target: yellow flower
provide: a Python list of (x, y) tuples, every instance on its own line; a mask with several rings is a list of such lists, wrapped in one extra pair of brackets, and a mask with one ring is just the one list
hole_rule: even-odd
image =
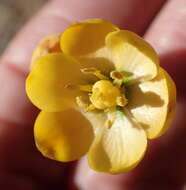
[(92, 19), (73, 24), (69, 27), (60, 35), (49, 36), (41, 42), (34, 53), (32, 61), (32, 69), (26, 81), (26, 91), (28, 96), (34, 105), (38, 107), (41, 111), (36, 120), (34, 130), (36, 145), (43, 155), (52, 159), (64, 162), (75, 160), (86, 154), (87, 154), (90, 167), (96, 171), (114, 174), (128, 171), (135, 167), (143, 157), (147, 147), (147, 139), (153, 139), (163, 134), (170, 125), (176, 105), (176, 92), (174, 83), (168, 74), (159, 65), (159, 61), (157, 55), (152, 47), (142, 38), (130, 31), (121, 30), (109, 22), (101, 19)]

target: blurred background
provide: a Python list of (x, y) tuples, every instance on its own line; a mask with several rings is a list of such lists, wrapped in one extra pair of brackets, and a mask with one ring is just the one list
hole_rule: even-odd
[(37, 12), (38, 8), (39, 10), (43, 4), (47, 2), (47, 0), (0, 0), (0, 53), (1, 55), (4, 49), (5, 49), (7, 44), (12, 38), (20, 28), (33, 14)]

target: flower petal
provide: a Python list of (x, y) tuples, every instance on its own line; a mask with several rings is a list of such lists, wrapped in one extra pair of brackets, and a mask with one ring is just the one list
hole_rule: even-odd
[(97, 128), (97, 132), (95, 136), (95, 139), (92, 144), (88, 153), (88, 158), (89, 164), (91, 168), (97, 171), (106, 173), (115, 174), (128, 171), (135, 167), (142, 158), (146, 149), (147, 144), (147, 140), (146, 136), (145, 131), (138, 126), (132, 119), (126, 117), (123, 113), (118, 111), (116, 114), (116, 118), (114, 123), (110, 128), (99, 126), (101, 128)]
[(35, 123), (34, 130), (36, 145), (43, 155), (52, 159), (64, 162), (75, 160), (84, 155), (88, 150), (91, 144), (94, 137), (93, 131), (90, 122), (78, 111), (74, 109), (70, 109), (60, 112), (52, 113), (41, 111)]
[(176, 91), (175, 84), (167, 73), (161, 68), (156, 78), (150, 81), (139, 84), (134, 85), (129, 88), (128, 98), (129, 102), (128, 107), (133, 115), (137, 120), (143, 126), (147, 133), (148, 138), (152, 139), (162, 135), (169, 127), (172, 120), (175, 109), (176, 103)]
[(116, 26), (109, 22), (105, 20), (101, 19), (89, 19), (82, 22), (78, 22), (72, 25), (64, 31), (61, 37), (61, 41), (60, 42), (62, 51), (67, 54), (74, 56), (79, 56), (87, 54), (95, 51), (105, 45), (105, 38), (108, 33), (118, 30)]
[(37, 107), (42, 110), (51, 112), (60, 111), (66, 108), (66, 107), (73, 106), (73, 98), (77, 91), (65, 87), (68, 84), (74, 84), (78, 82), (76, 75), (76, 69), (77, 63), (72, 58), (65, 55), (61, 53), (56, 53), (54, 54), (49, 54), (38, 59), (36, 61), (34, 68), (27, 78), (26, 83), (26, 91), (28, 96), (32, 102)]
[(35, 64), (35, 61), (42, 56), (46, 55), (50, 53), (54, 53), (61, 52), (60, 45), (60, 35), (62, 34), (52, 34), (47, 36), (42, 40), (39, 43), (33, 53), (32, 59), (30, 67), (30, 70), (32, 70)]
[(148, 80), (153, 78), (157, 75), (158, 69), (158, 65), (159, 61), (156, 53), (150, 44), (149, 44), (143, 39), (134, 33), (129, 31), (124, 30), (120, 30), (120, 31), (113, 32), (108, 34), (106, 38), (106, 44), (111, 54), (113, 62), (115, 65), (117, 70), (119, 71), (123, 71), (125, 75), (131, 77), (131, 79), (144, 80)]

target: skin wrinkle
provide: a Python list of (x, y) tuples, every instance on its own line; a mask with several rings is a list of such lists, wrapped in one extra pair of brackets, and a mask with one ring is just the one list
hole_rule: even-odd
[(25, 73), (25, 71), (20, 69), (20, 68), (15, 66), (14, 64), (9, 63), (5, 62), (7, 63), (4, 62), (1, 62), (0, 64), (2, 65), (3, 63), (5, 67), (9, 70), (13, 72), (17, 75), (21, 77), (23, 77), (23, 79), (26, 79), (28, 73)]
[[(9, 47), (6, 52), (2, 58), (2, 60), (9, 62), (12, 64), (16, 65), (23, 70), (28, 71), (28, 65), (33, 48), (39, 39), (43, 36), (49, 33), (51, 33), (63, 30), (66, 26), (64, 25), (68, 24), (63, 21), (62, 22), (62, 24), (59, 24), (61, 21), (58, 20), (57, 23), (54, 21), (52, 21), (52, 18), (48, 19), (44, 16), (46, 9), (45, 11), (43, 10), (42, 16), (36, 18), (24, 29), (22, 31), (13, 42)], [(77, 180), (77, 175), (76, 173), (75, 183), (79, 184), (78, 187), (82, 187), (82, 189), (80, 190), (87, 189), (87, 185), (89, 188), (89, 190), (93, 190), (92, 186), (96, 187), (98, 189), (98, 185), (101, 190), (104, 190), (104, 183), (110, 183), (110, 188), (119, 190), (125, 188), (128, 190), (132, 189), (132, 185), (136, 184), (135, 185), (136, 189), (138, 189), (139, 183), (134, 182), (140, 181), (140, 177), (139, 181), (134, 177), (134, 178), (133, 182), (132, 179), (135, 174), (134, 172), (123, 174), (117, 176), (113, 176), (101, 174), (94, 173), (90, 179), (86, 178), (86, 172), (87, 168), (84, 165), (83, 167), (85, 167), (83, 173), (78, 173), (79, 178)], [(14, 134), (17, 135), (17, 140), (14, 141), (15, 144), (19, 142), (19, 138), (20, 139), (26, 134), (31, 132), (24, 129), (24, 133), (20, 133), (19, 130), (13, 130), (13, 134), (12, 132), (12, 127), (11, 127), (7, 124), (4, 125), (7, 126), (0, 129), (5, 132), (6, 130), (7, 136), (5, 137), (10, 137), (4, 142), (9, 143), (11, 142), (12, 135)], [(149, 155), (147, 155), (145, 160), (142, 163), (135, 171), (136, 171), (140, 171), (141, 169), (140, 175), (150, 175), (151, 174), (145, 173), (145, 167), (143, 171), (143, 168), (145, 166), (146, 162), (148, 162), (151, 157), (151, 155), (147, 156)], [(122, 16), (116, 13), (113, 18), (118, 22), (119, 22), (123, 23), (126, 27), (126, 23), (121, 21), (125, 18), (125, 22), (131, 23), (126, 19), (127, 15)], [(157, 30), (154, 31), (154, 35), (152, 35), (152, 30), (154, 30), (152, 27), (151, 33), (151, 37), (149, 31), (149, 36), (147, 40), (152, 41), (152, 39), (156, 39), (153, 42), (158, 42), (158, 39)], [(6, 117), (7, 121), (12, 119), (12, 115), (15, 114), (18, 119), (24, 116), (18, 115), (17, 116), (17, 112), (13, 112), (15, 113), (7, 114)], [(158, 144), (158, 143), (153, 146), (153, 151), (155, 152), (160, 151), (158, 150), (162, 148)], [(41, 175), (44, 173), (48, 173), (49, 176), (50, 172), (48, 168), (46, 163), (46, 172), (34, 172), (38, 174), (36, 175)], [(155, 161), (154, 161), (152, 166), (153, 166), (157, 167), (159, 162), (158, 158), (155, 156)], [(107, 12), (108, 19), (112, 21), (112, 12), (110, 11), (109, 15)], [(12, 77), (10, 73), (6, 73), (6, 77), (3, 78), (7, 79), (6, 78), (8, 79)], [(31, 30), (32, 32), (32, 36), (34, 36), (34, 38), (30, 39), (29, 40), (28, 33), (29, 35)], [(169, 133), (163, 137), (164, 141), (169, 138)], [(2, 91), (1, 92), (1, 96), (7, 96), (6, 92)], [(141, 30), (139, 25), (139, 29), (131, 27), (132, 30), (139, 31)], [(162, 28), (161, 24), (158, 24), (160, 22), (157, 20), (157, 27)], [(88, 17), (88, 14), (83, 12), (84, 11), (79, 11), (83, 13), (80, 14), (85, 14), (84, 17)], [(19, 129), (21, 125), (13, 124), (14, 126), (15, 127)], [(183, 146), (183, 142), (181, 139), (178, 145)], [(169, 152), (171, 152), (176, 149), (175, 148), (174, 146), (172, 150), (171, 147)], [(131, 178), (130, 184), (127, 185), (127, 181)], [(54, 8), (57, 4), (57, 0), (54, 7), (54, 5), (52, 5), (53, 10), (55, 10)], [(162, 25), (168, 28), (166, 23), (163, 23)], [(2, 74), (2, 65), (0, 65), (0, 71)], [(12, 144), (9, 144), (9, 149), (12, 149)], [(77, 172), (80, 171), (80, 167), (82, 167), (80, 164), (79, 166)], [(1, 109), (0, 110), (0, 115), (2, 115), (3, 110)], [(16, 107), (18, 112), (20, 105)], [(6, 153), (6, 148), (5, 151), (1, 155), (7, 154)], [(180, 149), (179, 155), (181, 155), (182, 151)], [(35, 164), (30, 166), (36, 168)], [(167, 12), (170, 10), (166, 9), (163, 10)], [(10, 157), (6, 157), (7, 160), (10, 160)], [(27, 43), (25, 43), (25, 39), (28, 39)], [(140, 174), (137, 172), (136, 173), (137, 177)], [(45, 17), (45, 23), (42, 22)], [(164, 164), (168, 160), (166, 160), (162, 163)], [(134, 10), (131, 12), (135, 13), (136, 11)], [(154, 46), (158, 49), (158, 45)], [(176, 131), (174, 126), (174, 128), (174, 134)], [(172, 143), (171, 139), (168, 143)], [(152, 7), (155, 7), (153, 5), (151, 0)], [(17, 88), (18, 92), (17, 93), (21, 93)], [(41, 166), (44, 163), (40, 162)], [(124, 11), (121, 13), (123, 14), (126, 12)], [(178, 138), (181, 134), (179, 132)], [(36, 164), (38, 162), (37, 158), (36, 160)], [(29, 171), (27, 168), (27, 173), (29, 173)], [(186, 105), (184, 102), (183, 107)], [(169, 14), (176, 15), (171, 12), (172, 13)], [(135, 23), (135, 21), (137, 19), (133, 19)], [(168, 163), (173, 163), (173, 161), (172, 161)], [(43, 179), (47, 179), (44, 176)], [(98, 180), (102, 182), (98, 183)], [(177, 158), (174, 157), (175, 161)], [(102, 12), (100, 8), (100, 13)], [(44, 31), (39, 31), (42, 29)], [(0, 106), (2, 109), (2, 104)], [(184, 113), (184, 109), (183, 111), (182, 115)], [(163, 140), (159, 143), (161, 144)], [(28, 143), (24, 141), (25, 144)], [(147, 189), (145, 188), (145, 186), (143, 190)], [(16, 150), (16, 147), (13, 148)], [(165, 151), (164, 155), (167, 152)], [(173, 2), (177, 2), (179, 1), (175, 1)], [(61, 6), (57, 7), (61, 8)], [(148, 14), (147, 16), (150, 18)], [(140, 18), (144, 20), (142, 17)], [(183, 104), (183, 102), (181, 99), (180, 102), (182, 101)], [(158, 138), (158, 140), (156, 142), (160, 140)], [(30, 164), (28, 163), (26, 162), (26, 164)], [(173, 34), (172, 39), (174, 36)], [(175, 40), (170, 39), (173, 41)], [(183, 119), (182, 117), (180, 120)], [(178, 121), (177, 119), (176, 124)], [(129, 7), (126, 8), (129, 9)], [(10, 108), (12, 108), (11, 105)], [(181, 137), (184, 138), (184, 136)], [(134, 15), (133, 18), (135, 17)], [(20, 54), (19, 56), (17, 55)], [(149, 153), (150, 154), (151, 150)], [(181, 163), (180, 166), (181, 168)], [(141, 186), (142, 188), (142, 183)]]

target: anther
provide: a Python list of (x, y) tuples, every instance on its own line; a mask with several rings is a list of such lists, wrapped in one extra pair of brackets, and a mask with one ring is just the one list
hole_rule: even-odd
[(109, 78), (101, 73), (100, 71), (93, 67), (91, 68), (85, 68), (81, 69), (81, 72), (85, 74), (93, 74), (94, 75), (101, 80), (109, 80)]
[(73, 84), (67, 84), (63, 87), (66, 88), (67, 88), (71, 90), (75, 90), (77, 87), (77, 85)]
[(123, 96), (119, 96), (121, 97), (117, 97), (116, 101), (117, 105), (123, 107), (128, 103), (127, 99)]
[(63, 87), (66, 88), (67, 88), (71, 90), (79, 89), (79, 90), (87, 92), (92, 92), (92, 86), (94, 85), (80, 85), (72, 84), (68, 84)]
[(78, 96), (77, 98), (76, 96), (76, 102), (79, 107), (83, 108), (87, 108), (88, 106), (88, 104), (82, 96)]
[(92, 89), (93, 85), (77, 85), (78, 88), (82, 91), (88, 92), (92, 92)]
[(113, 71), (110, 73), (110, 77), (113, 79), (118, 80), (122, 80), (123, 79), (123, 75), (119, 72), (117, 71)]

